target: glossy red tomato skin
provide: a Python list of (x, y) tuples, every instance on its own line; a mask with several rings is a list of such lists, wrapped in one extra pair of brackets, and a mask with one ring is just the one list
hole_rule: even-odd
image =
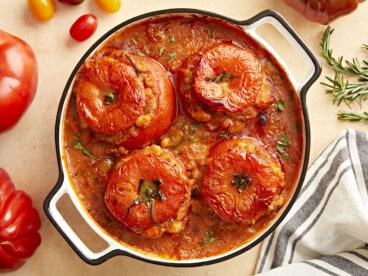
[(7, 130), (14, 126), (19, 120), (27, 109), (35, 97), (38, 84), (38, 70), (36, 57), (31, 47), (24, 41), (19, 38), (1, 30), (0, 31), (0, 132)]
[(85, 40), (92, 36), (95, 31), (96, 31), (98, 24), (98, 20), (96, 16), (92, 14), (85, 14), (81, 16), (72, 24), (72, 25), (69, 32), (71, 37), (75, 40), (80, 42)]
[(15, 187), (8, 174), (4, 169), (0, 168), (0, 271), (9, 271), (14, 270), (23, 265), (26, 259), (32, 256), (35, 251), (39, 246), (41, 242), (41, 237), (38, 231), (41, 226), (41, 220), (38, 212), (32, 205), (32, 199), (23, 191), (14, 189)]

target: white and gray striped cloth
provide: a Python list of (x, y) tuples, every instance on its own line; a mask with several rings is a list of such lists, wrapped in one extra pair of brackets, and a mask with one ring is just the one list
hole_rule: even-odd
[(263, 242), (256, 269), (256, 274), (269, 275), (358, 275), (368, 275), (368, 135), (363, 132), (350, 129), (346, 129), (340, 136), (325, 149), (319, 155), (308, 170), (304, 184), (297, 200), (284, 220), (268, 238)]

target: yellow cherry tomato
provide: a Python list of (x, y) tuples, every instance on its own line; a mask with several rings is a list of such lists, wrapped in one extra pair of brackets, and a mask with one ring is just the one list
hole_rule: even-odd
[(50, 19), (54, 16), (54, 6), (52, 0), (28, 0), (28, 6), (31, 12), (37, 20), (42, 21), (46, 21)]
[(103, 10), (107, 12), (112, 12), (110, 13), (117, 12), (120, 8), (121, 4), (121, 0), (95, 0), (95, 1), (99, 7)]

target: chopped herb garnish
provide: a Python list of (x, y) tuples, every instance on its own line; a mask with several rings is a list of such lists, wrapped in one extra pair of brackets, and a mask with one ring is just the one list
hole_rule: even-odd
[(135, 37), (132, 37), (131, 40), (136, 46), (138, 43)]
[(83, 150), (84, 148), (80, 142), (81, 141), (74, 140), (76, 141), (73, 141), (74, 148), (79, 150)]
[(199, 249), (202, 250), (206, 244), (209, 244), (214, 242), (218, 239), (214, 236), (214, 232), (212, 231), (209, 231), (205, 232), (204, 236), (200, 245), (199, 244)]
[(285, 102), (281, 99), (279, 99), (278, 104), (277, 102), (276, 106), (279, 111), (284, 111), (285, 109)]
[(196, 140), (197, 136), (196, 132), (198, 129), (200, 125), (199, 123), (196, 123), (192, 124), (186, 124), (181, 127), (184, 129), (182, 129), (185, 136), (185, 137), (189, 138), (187, 139), (192, 142)]
[(176, 41), (176, 40), (174, 36), (170, 36), (172, 37), (169, 37), (170, 42), (175, 43)]
[(285, 150), (285, 148), (291, 145), (290, 141), (288, 140), (287, 135), (286, 133), (282, 133), (281, 138), (282, 139), (281, 141), (277, 141), (276, 146), (277, 150), (280, 152), (281, 156), (285, 158), (286, 159), (290, 158), (289, 157), (288, 153)]
[(137, 55), (143, 57), (147, 55), (145, 53), (141, 51), (137, 51)]
[(228, 138), (229, 137), (229, 133), (227, 131), (223, 131), (220, 133), (220, 137), (224, 138)]
[(228, 72), (224, 71), (220, 73), (215, 77), (208, 77), (207, 76), (206, 81), (218, 83), (222, 83), (227, 82), (233, 79), (234, 78), (236, 78), (237, 77)]
[(163, 48), (162, 46), (159, 51), (159, 56), (162, 56), (165, 50), (164, 46)]
[(91, 154), (89, 149), (85, 148), (82, 144), (78, 139), (75, 139), (73, 142), (74, 148), (78, 150), (81, 150), (83, 153), (84, 154), (89, 157), (95, 160), (99, 160), (99, 158), (98, 158), (92, 154)]
[(176, 53), (172, 52), (170, 54), (169, 52), (169, 57), (170, 59), (174, 59), (176, 57)]

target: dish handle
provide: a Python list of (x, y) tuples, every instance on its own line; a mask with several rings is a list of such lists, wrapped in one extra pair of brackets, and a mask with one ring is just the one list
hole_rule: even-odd
[(307, 69), (307, 72), (301, 80), (296, 80), (293, 74), (289, 72), (287, 64), (283, 64), (287, 70), (295, 88), (303, 97), (311, 85), (317, 80), (320, 75), (322, 70), (319, 62), (314, 53), (309, 48), (288, 22), (277, 12), (273, 10), (266, 10), (253, 17), (240, 23), (244, 26), (245, 31), (251, 32), (253, 36), (257, 37), (257, 40), (263, 44), (274, 56), (279, 57), (279, 60), (285, 61), (280, 56), (265, 39), (256, 32), (257, 29), (264, 25), (268, 24), (274, 27), (287, 42), (296, 50), (296, 54), (303, 59), (304, 62)]
[(104, 241), (108, 244), (107, 247), (99, 252), (93, 252), (82, 240), (72, 228), (68, 223), (62, 214), (59, 210), (57, 206), (58, 203), (64, 195), (69, 195), (68, 188), (64, 180), (59, 180), (59, 185), (56, 185), (54, 189), (49, 193), (44, 202), (44, 208), (45, 212), (49, 219), (60, 233), (66, 240), (77, 254), (87, 263), (92, 265), (96, 265), (101, 263), (105, 261), (113, 256), (120, 255), (125, 255), (125, 252), (118, 249), (111, 243), (107, 241), (100, 236)]

